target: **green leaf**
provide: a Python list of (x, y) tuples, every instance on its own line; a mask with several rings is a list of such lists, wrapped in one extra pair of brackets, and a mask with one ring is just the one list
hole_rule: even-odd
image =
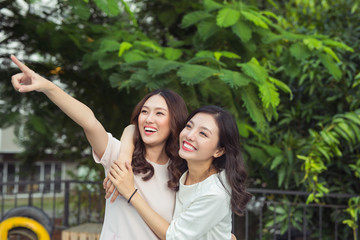
[(45, 123), (44, 125), (43, 119), (40, 118), (35, 115), (30, 115), (29, 118), (29, 122), (35, 130), (39, 133), (45, 135), (47, 131), (46, 130)]
[(292, 56), (299, 60), (304, 60), (311, 56), (311, 53), (307, 47), (302, 44), (298, 43), (294, 43), (290, 48), (290, 52)]
[(123, 55), (125, 62), (129, 63), (145, 60), (145, 53), (139, 50), (132, 50), (127, 52)]
[(239, 72), (232, 71), (228, 70), (223, 70), (219, 76), (219, 78), (227, 84), (232, 88), (236, 88), (248, 85), (251, 81), (251, 79), (245, 75)]
[(204, 6), (206, 10), (206, 11), (211, 12), (211, 11), (216, 10), (224, 7), (223, 6), (223, 5), (220, 4), (214, 1), (210, 0), (204, 0)]
[(251, 84), (249, 84), (249, 85), (240, 89), (242, 99), (247, 110), (249, 114), (252, 119), (263, 132), (267, 126), (266, 121), (261, 108), (258, 106), (261, 106), (259, 99), (256, 95), (255, 90)]
[(118, 15), (120, 11), (117, 2), (118, 4), (117, 0), (94, 0), (95, 3), (102, 11), (108, 15), (112, 16), (116, 16)]
[(319, 52), (318, 56), (323, 65), (327, 68), (329, 72), (335, 79), (339, 81), (341, 79), (342, 75), (342, 73), (339, 67), (334, 62), (330, 56), (320, 53)]
[(113, 67), (118, 64), (119, 64), (119, 58), (115, 57), (110, 57), (105, 55), (105, 56), (99, 59), (98, 60), (98, 61), (100, 68), (104, 70), (109, 69)]
[(112, 73), (114, 74), (111, 74), (109, 78), (110, 86), (114, 88), (119, 87), (121, 82), (121, 74), (117, 73)]
[(227, 51), (221, 51), (221, 53), (220, 51), (221, 55), (227, 58), (234, 59), (240, 59), (241, 57), (235, 53)]
[(221, 27), (228, 27), (234, 25), (238, 20), (240, 16), (240, 12), (239, 11), (228, 8), (224, 8), (218, 12), (216, 20), (217, 25)]
[(88, 6), (83, 2), (75, 0), (71, 0), (73, 1), (69, 1), (71, 5), (72, 6), (73, 6), (71, 10), (78, 16), (83, 20), (87, 20), (90, 17), (91, 13), (91, 12)]
[(232, 27), (232, 30), (234, 34), (240, 38), (242, 42), (246, 43), (247, 42), (251, 39), (252, 35), (252, 32), (250, 27), (243, 21), (239, 20), (239, 21), (235, 23)]
[(131, 19), (134, 26), (138, 27), (138, 25), (135, 15), (131, 10), (128, 4), (125, 0), (120, 0), (122, 4), (124, 7), (125, 11), (129, 14), (130, 18)]
[(210, 56), (203, 56), (195, 57), (187, 61), (186, 63), (190, 64), (199, 63), (204, 63), (208, 65), (213, 65), (218, 67), (220, 66), (225, 67), (227, 66), (223, 63), (217, 60), (213, 57), (213, 54), (212, 51)]
[(142, 46), (150, 49), (154, 51), (155, 52), (161, 53), (163, 52), (161, 47), (160, 47), (155, 43), (151, 41), (136, 41), (134, 44)]
[(148, 65), (149, 73), (153, 76), (154, 76), (165, 73), (178, 68), (182, 65), (179, 63), (174, 61), (170, 61), (161, 59), (153, 59), (148, 61)]
[(255, 25), (265, 29), (268, 29), (268, 26), (261, 18), (250, 12), (244, 11), (242, 11), (240, 12), (242, 16), (243, 16), (248, 20), (254, 23)]
[(119, 52), (118, 51), (118, 56), (121, 57), (125, 51), (129, 50), (133, 45), (130, 43), (126, 42), (122, 42), (120, 45)]
[(266, 154), (262, 149), (248, 145), (244, 145), (244, 151), (245, 151), (250, 155), (250, 159), (253, 161), (256, 161), (260, 163), (260, 164), (264, 164), (267, 158)]
[(184, 84), (189, 85), (193, 85), (198, 83), (214, 75), (217, 71), (211, 68), (210, 68), (203, 66), (196, 65), (184, 64), (179, 70), (177, 74), (181, 79)]
[(102, 51), (107, 52), (114, 51), (118, 51), (120, 47), (120, 43), (114, 40), (106, 39), (105, 39), (101, 42), (100, 49)]
[(331, 48), (327, 47), (323, 47), (324, 52), (328, 53), (332, 58), (333, 56), (333, 59), (339, 63), (340, 62), (341, 62), (339, 58), (337, 56), (333, 51)]
[(324, 41), (323, 39), (323, 43), (328, 46), (333, 47), (337, 47), (343, 49), (347, 51), (354, 52), (354, 50), (350, 47), (343, 43), (339, 42), (329, 39), (325, 39)]
[(206, 20), (208, 21), (203, 21), (197, 25), (198, 28), (198, 32), (202, 40), (206, 40), (212, 36), (219, 31), (219, 27), (217, 26), (213, 20)]
[(288, 85), (287, 85), (281, 81), (272, 77), (269, 77), (269, 80), (282, 90), (282, 91), (290, 94), (290, 100), (294, 99), (293, 98), (293, 95), (291, 90)]
[(281, 187), (282, 183), (283, 184), (285, 177), (286, 172), (286, 168), (287, 167), (283, 166), (279, 169), (278, 176), (278, 187)]
[(165, 48), (164, 52), (165, 56), (168, 60), (176, 60), (180, 58), (182, 54), (182, 51), (178, 49), (172, 48), (168, 48), (170, 47), (166, 48)]
[(255, 58), (252, 58), (249, 62), (240, 64), (237, 64), (237, 66), (240, 66), (244, 72), (244, 73), (253, 78), (257, 81), (261, 83), (263, 83), (267, 81), (268, 75), (267, 70), (261, 66)]
[(275, 108), (279, 105), (280, 101), (279, 94), (274, 84), (268, 81), (265, 81), (264, 83), (259, 86), (260, 94), (263, 104), (264, 107), (267, 108), (271, 105), (271, 106)]
[(271, 167), (270, 165), (270, 170), (274, 170), (277, 166), (283, 162), (284, 157), (281, 155), (277, 155), (279, 156), (276, 156), (272, 162)]
[(303, 39), (304, 44), (311, 50), (318, 49), (316, 50), (320, 50), (323, 46), (322, 42), (314, 38), (307, 38)]
[(184, 17), (183, 17), (181, 25), (182, 28), (186, 28), (195, 24), (203, 20), (213, 17), (214, 16), (209, 13), (204, 11), (197, 11), (186, 14)]

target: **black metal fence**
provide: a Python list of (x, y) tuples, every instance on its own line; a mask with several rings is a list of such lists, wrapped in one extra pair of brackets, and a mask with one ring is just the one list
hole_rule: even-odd
[[(348, 199), (357, 195), (345, 194), (329, 194), (321, 198), (321, 203), (312, 204), (306, 204), (307, 192), (260, 189), (248, 189), (254, 196), (243, 216), (233, 216), (233, 228), (238, 240), (259, 239), (289, 240), (312, 239), (355, 239), (352, 230), (341, 222), (348, 217), (345, 211)], [(52, 220), (56, 229), (63, 229), (86, 222), (102, 223), (104, 214), (105, 195), (101, 182), (66, 180), (64, 181), (33, 181), (0, 183), (0, 188), (1, 220), (7, 211), (18, 206), (35, 206), (41, 208)], [(52, 187), (38, 187), (48, 184)], [(15, 191), (22, 188), (22, 192)]]

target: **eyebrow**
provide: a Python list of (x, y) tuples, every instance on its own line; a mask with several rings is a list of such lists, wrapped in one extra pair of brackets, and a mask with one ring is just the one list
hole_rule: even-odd
[[(155, 110), (162, 110), (168, 112), (168, 110), (162, 107), (156, 107)], [(142, 108), (145, 108), (150, 109), (150, 107), (144, 105)]]
[[(212, 135), (212, 131), (209, 129), (203, 126), (200, 126), (200, 128), (205, 130), (211, 133)], [(191, 120), (188, 121), (193, 125), (194, 125), (193, 121)]]

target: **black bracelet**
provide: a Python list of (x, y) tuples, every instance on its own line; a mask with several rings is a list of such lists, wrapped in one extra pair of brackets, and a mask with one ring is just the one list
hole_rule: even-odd
[(131, 200), (134, 195), (137, 191), (139, 189), (135, 189), (135, 190), (128, 200), (128, 202), (129, 204)]

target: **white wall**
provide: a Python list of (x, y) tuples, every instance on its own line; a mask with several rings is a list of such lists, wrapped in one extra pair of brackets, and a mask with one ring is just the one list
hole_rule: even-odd
[(10, 127), (5, 129), (0, 129), (0, 153), (18, 153), (22, 151), (22, 148), (16, 144), (16, 138), (14, 134), (14, 127)]

